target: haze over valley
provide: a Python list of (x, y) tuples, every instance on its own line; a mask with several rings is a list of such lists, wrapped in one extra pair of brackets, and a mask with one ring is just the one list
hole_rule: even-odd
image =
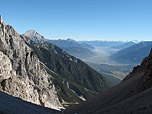
[(0, 14), (0, 114), (152, 114), (152, 31), (152, 17), (151, 13), (152, 9), (151, 5), (152, 1), (150, 0), (77, 0), (73, 1), (69, 0), (16, 0), (11, 1), (7, 0), (1, 1)]

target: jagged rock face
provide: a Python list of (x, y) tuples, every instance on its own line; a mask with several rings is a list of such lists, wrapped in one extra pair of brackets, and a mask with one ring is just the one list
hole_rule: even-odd
[(152, 87), (152, 49), (148, 57), (145, 58), (139, 67), (141, 69), (142, 67), (144, 74), (144, 79), (143, 84), (146, 90), (147, 89), (151, 87)]
[(148, 57), (147, 57), (142, 61), (141, 65), (139, 65), (133, 69), (133, 71), (127, 76), (126, 77), (123, 81), (123, 82), (133, 77), (134, 76), (139, 76), (137, 74), (141, 73), (145, 74), (143, 76), (143, 87), (146, 89), (150, 88), (151, 86), (152, 88), (152, 68), (151, 70), (152, 66), (152, 49), (151, 51)]
[(145, 75), (144, 84), (145, 88), (149, 88), (152, 87), (152, 50), (148, 58), (146, 58), (148, 59), (144, 61), (147, 61), (145, 66), (146, 68), (145, 67), (146, 71), (145, 69)]
[(0, 62), (1, 60), (0, 65), (0, 81), (6, 79), (10, 78), (12, 75), (16, 75), (16, 72), (13, 70), (11, 62), (9, 58), (4, 54), (2, 54), (4, 53), (0, 51)]
[(51, 108), (58, 109), (62, 108), (57, 96), (57, 92), (52, 81), (52, 76), (47, 73), (45, 69), (46, 66), (39, 61), (39, 60), (33, 52), (32, 49), (27, 46), (25, 42), (19, 34), (10, 26), (5, 23), (1, 20), (0, 25), (0, 90), (14, 96), (19, 97), (27, 101)]
[(34, 30), (30, 30), (25, 33), (23, 34), (28, 37), (29, 37), (29, 38), (37, 43), (42, 43), (46, 42), (45, 38), (38, 33)]

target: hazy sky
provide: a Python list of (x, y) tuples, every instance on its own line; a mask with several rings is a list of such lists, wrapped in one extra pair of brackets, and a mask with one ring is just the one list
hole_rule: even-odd
[(58, 39), (58, 38), (62, 39), (71, 38), (77, 40), (152, 40), (152, 0), (0, 0), (0, 12), (2, 15), (4, 21), (9, 24), (13, 26), (20, 34), (25, 32), (28, 30), (35, 30), (47, 38), (52, 39)]

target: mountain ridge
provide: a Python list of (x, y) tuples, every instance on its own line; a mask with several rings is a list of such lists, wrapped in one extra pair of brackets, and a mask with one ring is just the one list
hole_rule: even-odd
[(47, 41), (55, 45), (56, 45), (64, 50), (68, 53), (78, 58), (83, 59), (88, 58), (94, 55), (95, 55), (93, 51), (95, 48), (93, 46), (86, 44), (81, 44), (78, 42), (72, 39), (63, 40), (59, 39), (60, 40), (49, 40)]
[[(37, 44), (33, 42), (30, 41), (31, 45), (39, 48), (40, 50), (38, 51), (41, 51), (41, 49), (44, 50), (42, 48), (46, 48), (44, 49), (48, 50), (48, 53), (45, 53), (48, 54), (49, 54), (49, 49), (51, 52), (53, 51), (52, 55), (54, 53), (67, 59), (68, 60), (67, 63), (69, 61), (85, 66), (87, 68), (92, 69), (90, 67), (79, 59), (76, 58), (68, 54), (63, 50), (54, 45), (51, 44), (47, 42), (39, 44)], [(48, 61), (52, 62), (49, 60), (49, 57), (48, 60), (43, 61), (42, 59), (45, 58), (43, 59), (47, 58), (45, 57), (42, 58), (41, 56), (40, 60), (44, 63), (48, 62), (49, 63)], [(49, 67), (46, 63), (46, 65), (51, 69), (52, 66)], [(96, 75), (98, 75), (100, 74), (96, 72)], [(79, 67), (76, 67), (78, 68), (75, 68), (76, 71)], [(49, 65), (51, 65), (55, 64), (53, 63), (51, 64)], [(41, 55), (45, 55), (45, 54), (41, 54)], [(81, 70), (77, 71), (77, 72), (81, 72), (79, 71)], [(62, 65), (64, 63), (63, 61)], [(68, 63), (64, 64), (66, 65)], [(63, 71), (62, 74), (64, 74)], [(72, 76), (74, 75), (73, 73)], [(39, 47), (43, 47), (41, 48)], [(41, 52), (43, 53), (43, 51)], [(47, 55), (49, 56), (51, 55)], [(52, 61), (54, 61), (53, 59)]]
[(152, 46), (152, 42), (150, 41), (143, 41), (145, 42), (141, 42), (130, 47), (126, 48), (123, 49), (112, 55), (110, 58), (119, 63), (128, 64), (139, 64), (144, 58), (144, 57), (148, 56), (148, 55), (150, 51)]

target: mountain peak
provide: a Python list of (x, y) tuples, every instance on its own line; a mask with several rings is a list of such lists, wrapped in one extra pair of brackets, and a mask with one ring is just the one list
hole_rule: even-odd
[(28, 32), (27, 30), (25, 34), (34, 34), (32, 35), (37, 34), (39, 34), (35, 31), (37, 30), (28, 30)]
[(25, 33), (23, 34), (28, 37), (29, 37), (29, 38), (37, 43), (42, 43), (46, 42), (45, 37), (41, 35), (37, 32), (34, 30), (30, 30)]
[(0, 35), (5, 36), (5, 37), (9, 36), (9, 35), (18, 37), (19, 35), (14, 29), (13, 27), (5, 23), (2, 19), (1, 13), (0, 15)]

